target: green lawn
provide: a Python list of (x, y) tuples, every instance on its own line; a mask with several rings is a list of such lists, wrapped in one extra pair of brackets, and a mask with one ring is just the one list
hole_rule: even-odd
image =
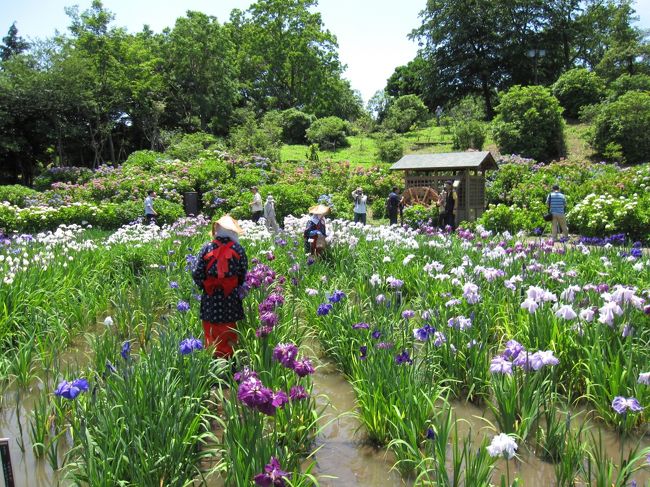
[[(404, 146), (404, 154), (421, 153), (437, 153), (453, 151), (451, 133), (447, 128), (437, 126), (433, 124), (401, 135)], [(359, 136), (347, 137), (351, 147), (343, 148), (332, 151), (319, 151), (318, 154), (321, 161), (341, 162), (347, 161), (354, 166), (371, 166), (385, 164), (378, 160), (375, 136)], [(593, 157), (594, 153), (587, 141), (589, 126), (585, 124), (566, 124), (567, 158), (586, 160)], [(308, 145), (283, 145), (281, 149), (281, 160), (286, 162), (306, 160)], [(498, 155), (498, 150), (488, 129), (487, 136), (483, 150), (489, 150)]]

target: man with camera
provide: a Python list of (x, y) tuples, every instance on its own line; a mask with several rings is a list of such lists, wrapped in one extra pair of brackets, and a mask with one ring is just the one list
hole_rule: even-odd
[(367, 196), (363, 194), (363, 190), (360, 186), (354, 191), (352, 192), (352, 196), (354, 203), (354, 221), (355, 223), (359, 222), (365, 225), (366, 224), (367, 202)]

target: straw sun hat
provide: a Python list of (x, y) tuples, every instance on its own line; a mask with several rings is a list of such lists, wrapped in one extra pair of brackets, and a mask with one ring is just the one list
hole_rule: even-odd
[(233, 219), (230, 215), (225, 215), (218, 219), (214, 224), (215, 229), (217, 226), (223, 228), (223, 229), (232, 231), (240, 235), (244, 233), (244, 231), (238, 223), (237, 220)]
[(330, 210), (330, 208), (329, 207), (322, 204), (318, 204), (309, 208), (309, 213), (315, 215), (323, 215), (327, 214)]

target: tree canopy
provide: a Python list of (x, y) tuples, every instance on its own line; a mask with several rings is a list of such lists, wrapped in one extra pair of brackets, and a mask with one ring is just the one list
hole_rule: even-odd
[(81, 11), (76, 7), (65, 9), (70, 20), (68, 32), (30, 44), (20, 37), (16, 25), (12, 24), (0, 47), (0, 176), (8, 181), (20, 179), (27, 184), (38, 164), (74, 165), (94, 167), (102, 163), (123, 161), (134, 149), (160, 150), (172, 133), (204, 131), (219, 136), (227, 136), (238, 121), (233, 115), (238, 108), (250, 109), (260, 119), (266, 111), (295, 108), (318, 117), (335, 116), (352, 121), (362, 113), (360, 96), (342, 76), (344, 67), (339, 61), (336, 37), (325, 27), (319, 13), (315, 12), (316, 0), (258, 0), (245, 11), (233, 10), (228, 21), (222, 24), (214, 17), (191, 10), (158, 34), (145, 25), (141, 32), (130, 33), (116, 25), (114, 16), (100, 0), (93, 0), (89, 8)]

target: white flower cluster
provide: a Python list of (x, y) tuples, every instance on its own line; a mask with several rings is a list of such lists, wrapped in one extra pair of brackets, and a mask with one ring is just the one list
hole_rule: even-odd
[(74, 260), (74, 256), (83, 251), (95, 250), (98, 246), (91, 240), (82, 240), (81, 236), (85, 229), (78, 225), (60, 225), (55, 231), (42, 232), (34, 236), (24, 234), (14, 237), (9, 245), (0, 251), (0, 270), (2, 274), (2, 284), (11, 285), (19, 273), (24, 272), (31, 268), (46, 270), (55, 263), (59, 264), (63, 267), (67, 267), (69, 262)]

